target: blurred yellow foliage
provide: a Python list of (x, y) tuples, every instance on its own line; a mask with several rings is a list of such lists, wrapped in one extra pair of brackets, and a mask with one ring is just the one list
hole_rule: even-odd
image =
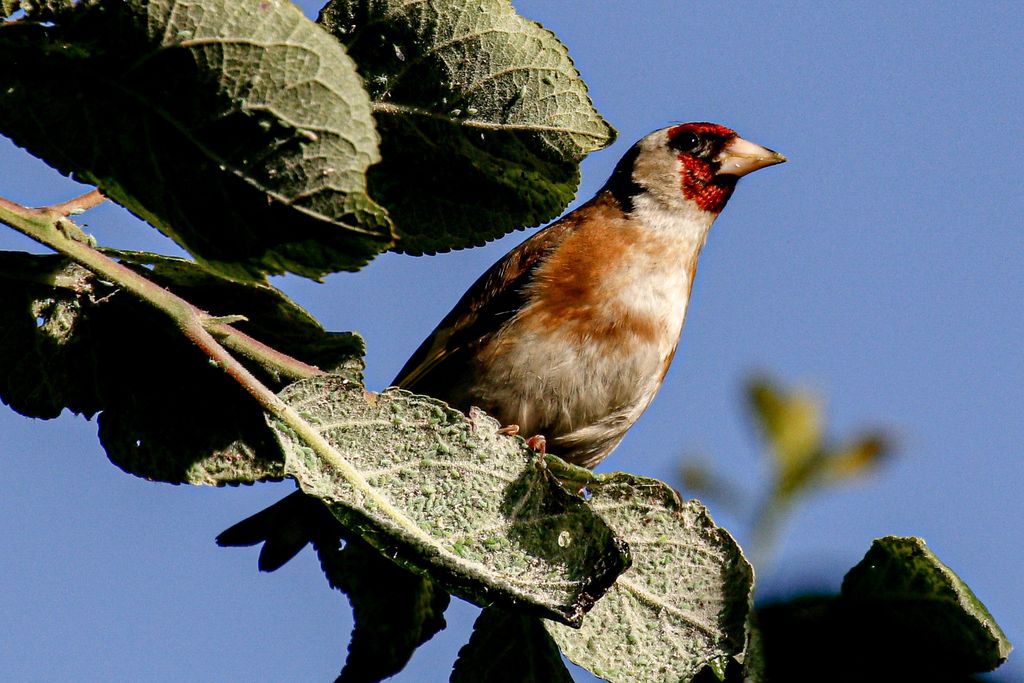
[[(771, 481), (752, 506), (753, 555), (768, 555), (778, 529), (796, 500), (829, 485), (851, 481), (873, 470), (894, 451), (892, 439), (880, 429), (867, 430), (846, 439), (828, 438), (825, 422), (824, 400), (808, 391), (784, 388), (774, 381), (763, 376), (756, 376), (747, 381), (746, 396), (753, 420), (764, 442), (764, 450), (772, 469)], [(741, 507), (751, 496), (743, 493), (741, 488), (715, 474), (709, 465), (698, 462), (687, 462), (681, 469), (684, 488), (690, 492), (712, 498), (729, 507)]]
[(877, 430), (864, 433), (839, 443), (826, 438), (824, 424), (824, 401), (808, 392), (799, 390), (788, 392), (764, 377), (749, 381), (747, 393), (753, 415), (763, 434), (775, 473), (775, 495), (781, 498), (789, 498), (801, 492), (827, 482), (836, 482), (860, 476), (874, 467), (892, 450), (889, 438)]

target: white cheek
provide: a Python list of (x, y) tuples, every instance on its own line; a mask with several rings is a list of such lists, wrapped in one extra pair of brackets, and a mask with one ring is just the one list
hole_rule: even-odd
[(692, 201), (686, 200), (680, 190), (667, 197), (658, 197), (648, 194), (641, 194), (634, 198), (634, 216), (643, 224), (645, 229), (655, 234), (660, 234), (670, 239), (685, 243), (703, 245), (710, 227), (716, 218), (717, 214), (705, 211)]

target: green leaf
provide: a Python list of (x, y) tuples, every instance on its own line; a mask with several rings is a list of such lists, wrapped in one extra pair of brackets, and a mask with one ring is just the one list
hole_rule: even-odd
[[(842, 585), (842, 597), (862, 611), (869, 611), (874, 619), (874, 638), (880, 642), (903, 642), (901, 648), (907, 657), (924, 655), (934, 669), (952, 672), (975, 672), (992, 670), (1006, 660), (1012, 646), (988, 610), (959, 577), (936, 557), (920, 538), (890, 536), (875, 540), (864, 559), (847, 574)], [(921, 644), (916, 649), (906, 641)]]
[(483, 610), (474, 624), (473, 633), (468, 643), (461, 649), (450, 679), (450, 683), (475, 683), (482, 680), (491, 683), (572, 683), (573, 679), (564, 665), (557, 647), (539, 619), (518, 613), (491, 607)]
[[(233, 324), (235, 328), (281, 351), (333, 373), (342, 375), (354, 383), (361, 383), (363, 378), (365, 346), (363, 339), (357, 334), (349, 332), (326, 332), (317, 319), (277, 289), (264, 283), (240, 283), (216, 276), (188, 260), (149, 253), (106, 249), (104, 253), (134, 267), (148, 278), (170, 289), (197, 307), (216, 315), (243, 315), (246, 319)], [(277, 386), (284, 384), (278, 378), (270, 376), (269, 381)]]
[(616, 133), (593, 109), (585, 86), (563, 46), (552, 33), (516, 14), (508, 0), (428, 0), (420, 3), (397, 0), (332, 0), (323, 8), (319, 21), (346, 45), (371, 91), (384, 161), (370, 171), (370, 188), (393, 217), (400, 236), (396, 249), (415, 255), (482, 244), (514, 229), (543, 223), (557, 216), (572, 199), (579, 182), (578, 163), (590, 152), (611, 143)]
[[(88, 417), (99, 413), (100, 438), (111, 460), (126, 471), (150, 479), (176, 483), (219, 484), (281, 478), (284, 474), (281, 453), (257, 403), (188, 341), (166, 317), (62, 257), (0, 252), (0, 358), (0, 398), (15, 410), (30, 417), (54, 418), (65, 408)], [(353, 334), (328, 334), (304, 311), (268, 285), (244, 285), (220, 279), (186, 261), (153, 255), (119, 254), (149, 278), (218, 315), (241, 314), (249, 318), (236, 327), (306, 361), (342, 370), (350, 382), (358, 383), (361, 367), (362, 340)], [(261, 373), (273, 385), (274, 376)]]
[(520, 605), (535, 613), (576, 625), (628, 563), (628, 553), (605, 523), (580, 500), (562, 490), (538, 467), (522, 440), (498, 436), (496, 421), (476, 412), (469, 418), (438, 401), (396, 390), (369, 396), (340, 377), (327, 376), (298, 381), (279, 394), (316, 432), (300, 434), (278, 420), (270, 420), (286, 456), (286, 469), (305, 493), (322, 500), (342, 523), (389, 556), (420, 572), (428, 572), (450, 591), (479, 604)]
[(626, 474), (592, 475), (583, 470), (559, 465), (556, 474), (573, 478), (591, 493), (590, 505), (630, 546), (633, 563), (588, 615), (579, 631), (549, 622), (547, 627), (565, 654), (578, 665), (607, 680), (635, 682), (692, 680), (707, 664), (724, 671), (724, 661), (745, 651), (745, 622), (749, 613), (753, 584), (753, 570), (728, 532), (716, 526), (705, 508), (697, 500), (683, 503), (673, 489), (658, 481)]
[(402, 568), (354, 535), (346, 534), (345, 545), (341, 548), (336, 534), (313, 540), (324, 572), (332, 586), (345, 593), (352, 604), (355, 624), (346, 664), (338, 679), (339, 683), (370, 683), (384, 679), (400, 671), (410, 659), (416, 648), (446, 626), (443, 613), (449, 604), (450, 596), (428, 577), (412, 573)]
[(0, 26), (0, 131), (62, 172), (99, 187), (108, 196), (167, 234), (205, 264), (232, 278), (260, 280), (267, 273), (293, 272), (314, 278), (339, 269), (356, 269), (393, 242), (388, 217), (366, 194), (365, 170), (379, 159), (369, 100), (353, 64), (340, 44), (285, 0), (105, 1), (80, 4), (49, 23), (22, 22)]
[(758, 608), (751, 647), (755, 653), (745, 661), (756, 668), (754, 680), (804, 680), (811, 671), (818, 680), (853, 681), (875, 680), (898, 681), (972, 681), (971, 672), (990, 671), (1004, 662), (1012, 647), (984, 605), (973, 594), (967, 586), (926, 547), (922, 539), (889, 537), (876, 540), (862, 561), (845, 576), (841, 596), (809, 595)]
[[(837, 596), (805, 595), (782, 602), (759, 607), (756, 614), (755, 637), (750, 646), (754, 652), (745, 657), (744, 676), (752, 682), (806, 680), (810, 671), (816, 680), (845, 682), (874, 681), (941, 681), (945, 683), (965, 683), (982, 680), (971, 675), (967, 660), (951, 659), (946, 649), (952, 639), (945, 635), (935, 638), (934, 628), (920, 623), (911, 624), (891, 618), (891, 610)], [(956, 646), (956, 652), (964, 648), (962, 643)]]
[(24, 253), (0, 252), (0, 356), (5, 360), (0, 366), (0, 399), (25, 416), (48, 419), (57, 417), (64, 408), (89, 416), (99, 411), (100, 403), (95, 380), (88, 380), (97, 374), (94, 366), (96, 361), (86, 337), (80, 333), (95, 317), (85, 318), (85, 311), (101, 312), (115, 290), (93, 278), (90, 272), (59, 256), (37, 256)]

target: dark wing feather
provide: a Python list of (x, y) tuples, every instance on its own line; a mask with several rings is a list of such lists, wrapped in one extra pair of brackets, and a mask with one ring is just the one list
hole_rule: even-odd
[(461, 410), (470, 407), (459, 405), (463, 397), (456, 388), (460, 377), (465, 375), (469, 361), (477, 347), (514, 315), (525, 303), (525, 287), (534, 271), (544, 259), (576, 226), (568, 216), (525, 241), (506, 255), (483, 274), (469, 289), (450, 312), (410, 358), (392, 384), (396, 386), (445, 400)]

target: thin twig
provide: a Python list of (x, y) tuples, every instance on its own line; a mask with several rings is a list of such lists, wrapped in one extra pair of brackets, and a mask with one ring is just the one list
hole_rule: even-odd
[(73, 199), (63, 203), (50, 206), (48, 209), (57, 213), (65, 217), (82, 213), (104, 202), (106, 199), (97, 188), (92, 190)]
[(210, 316), (204, 321), (204, 326), (219, 342), (232, 351), (258, 363), (266, 370), (274, 374), (278, 378), (297, 380), (325, 374), (322, 370), (299, 360), (272, 347), (252, 337), (232, 326)]
[[(24, 214), (42, 213), (44, 210), (25, 207), (0, 196), (0, 208), (16, 214)], [(11, 227), (15, 227), (12, 224)]]
[[(187, 338), (191, 341), (213, 362), (239, 383), (268, 412), (286, 425), (361, 496), (395, 524), (417, 539), (432, 542), (427, 534), (378, 490), (372, 486), (358, 470), (335, 450), (322, 434), (258, 379), (220, 344), (207, 327), (206, 321), (214, 320), (210, 327), (227, 326), (183, 299), (102, 253), (89, 244), (77, 226), (52, 208), (33, 210), (0, 197), (0, 221), (31, 238), (69, 257), (102, 278), (113, 283), (169, 316)], [(234, 331), (225, 337), (240, 343), (244, 335)]]
[[(29, 237), (71, 258), (105, 279), (116, 283), (145, 302), (155, 306), (170, 316), (190, 339), (205, 351), (209, 351), (197, 336), (194, 328), (201, 329), (205, 335), (215, 335), (223, 344), (237, 353), (256, 362), (279, 377), (295, 380), (325, 374), (322, 370), (274, 349), (226, 323), (224, 318), (211, 315), (95, 249), (76, 224), (64, 217), (64, 209), (83, 206), (96, 201), (96, 194), (89, 193), (54, 207), (30, 208), (0, 197), (0, 220)], [(216, 340), (210, 337), (211, 342), (220, 347)]]

